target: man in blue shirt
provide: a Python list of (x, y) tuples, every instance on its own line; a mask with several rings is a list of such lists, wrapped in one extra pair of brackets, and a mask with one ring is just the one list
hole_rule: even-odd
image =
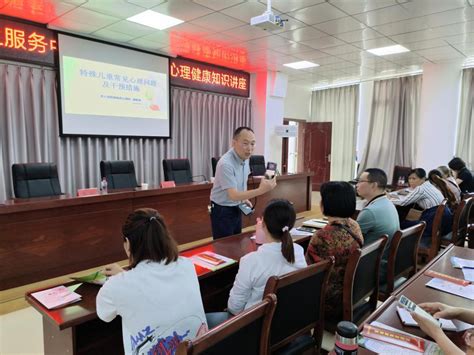
[(249, 199), (263, 194), (271, 190), (276, 186), (276, 182), (275, 178), (269, 179), (262, 178), (258, 188), (251, 190), (247, 190), (247, 182), (250, 172), (249, 159), (253, 152), (255, 145), (255, 136), (253, 130), (248, 127), (239, 127), (234, 132), (232, 144), (232, 148), (219, 159), (216, 169), (214, 182), (210, 197), (211, 201), (211, 213), (212, 233), (214, 239), (241, 233), (242, 225), (241, 212), (238, 205), (245, 202), (248, 206), (253, 207)]

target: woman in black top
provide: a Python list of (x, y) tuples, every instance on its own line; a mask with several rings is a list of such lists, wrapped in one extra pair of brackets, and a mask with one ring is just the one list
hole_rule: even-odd
[(449, 168), (455, 173), (456, 182), (457, 182), (460, 188), (463, 193), (470, 192), (474, 192), (474, 179), (471, 172), (467, 168), (465, 163), (460, 157), (454, 157), (448, 164)]

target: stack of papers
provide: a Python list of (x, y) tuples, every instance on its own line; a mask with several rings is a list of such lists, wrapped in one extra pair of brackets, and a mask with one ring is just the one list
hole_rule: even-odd
[(470, 284), (465, 286), (445, 280), (437, 278), (434, 278), (425, 285), (439, 290), (445, 292), (459, 296), (467, 299), (474, 300), (474, 285)]
[(195, 265), (198, 265), (207, 269), (214, 271), (235, 263), (236, 263), (236, 260), (208, 251), (191, 256), (190, 258)]
[(313, 227), (319, 229), (321, 229), (325, 227), (328, 223), (328, 221), (321, 219), (311, 219), (303, 222), (303, 226)]
[(453, 267), (462, 269), (464, 275), (464, 279), (469, 281), (474, 282), (474, 260), (463, 259), (461, 258), (455, 257), (451, 257), (451, 262), (453, 266)]
[(53, 288), (33, 293), (30, 295), (33, 297), (48, 309), (55, 309), (81, 300), (81, 296), (64, 286), (58, 286)]

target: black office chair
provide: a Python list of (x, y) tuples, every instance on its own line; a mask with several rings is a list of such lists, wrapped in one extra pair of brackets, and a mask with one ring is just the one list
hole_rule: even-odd
[(101, 177), (106, 177), (108, 185), (108, 189), (115, 189), (134, 188), (138, 186), (135, 171), (134, 165), (133, 161), (127, 161), (100, 161), (100, 167)]
[(268, 341), (270, 324), (272, 319), (277, 301), (275, 294), (270, 294), (264, 297), (263, 301), (224, 322), (206, 333), (191, 340), (184, 341), (178, 345), (176, 355), (193, 355), (197, 354), (216, 355), (224, 354), (233, 355), (247, 354), (252, 355), (268, 355)]
[(12, 170), (13, 184), (15, 197), (20, 198), (28, 198), (49, 196), (62, 195), (56, 164), (52, 163), (26, 163), (24, 164), (12, 164)]
[(261, 176), (265, 175), (266, 170), (265, 159), (263, 155), (252, 155), (249, 162), (251, 173), (254, 176)]
[(221, 157), (212, 157), (211, 160), (212, 172), (212, 176), (215, 176), (217, 164), (220, 158)]
[(190, 183), (193, 181), (189, 159), (186, 158), (182, 159), (163, 159), (163, 166), (165, 181), (173, 181), (177, 184), (181, 184)]
[(321, 346), (324, 324), (324, 297), (329, 276), (335, 260), (332, 258), (296, 271), (280, 276), (273, 276), (269, 278), (266, 284), (264, 295), (276, 293), (278, 301), (270, 330), (270, 351), (275, 354), (300, 354), (315, 347), (319, 350)]

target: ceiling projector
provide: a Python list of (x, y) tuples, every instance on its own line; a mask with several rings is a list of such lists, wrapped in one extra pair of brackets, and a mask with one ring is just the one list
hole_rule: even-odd
[(261, 15), (257, 16), (251, 18), (250, 23), (252, 26), (256, 26), (264, 30), (268, 31), (272, 31), (282, 29), (286, 20), (283, 20), (280, 16), (274, 15), (271, 11), (267, 11)]

